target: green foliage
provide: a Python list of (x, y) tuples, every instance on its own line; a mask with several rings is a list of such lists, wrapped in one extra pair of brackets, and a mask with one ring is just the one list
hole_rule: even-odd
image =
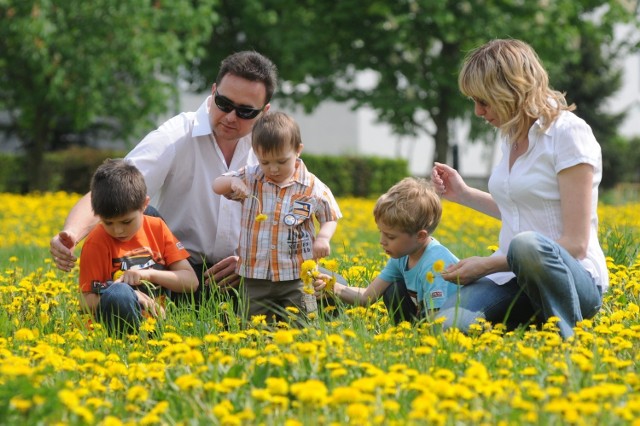
[[(409, 175), (407, 160), (372, 157), (339, 157), (303, 154), (302, 158), (310, 171), (331, 188), (334, 196), (346, 196), (377, 197), (398, 181)], [(44, 163), (31, 190), (54, 192), (59, 191), (83, 194), (88, 191), (92, 174), (99, 165), (107, 158), (120, 158), (125, 156), (126, 152), (114, 150), (103, 150), (85, 147), (72, 147), (68, 149), (45, 154)], [(27, 175), (34, 171), (25, 157), (5, 154), (0, 156), (0, 192), (26, 193), (24, 183), (27, 179)]]
[(20, 182), (16, 180), (19, 175), (20, 177), (20, 164), (16, 161), (16, 157), (13, 155), (0, 153), (0, 192), (19, 192), (18, 188), (20, 188)]
[[(85, 147), (72, 147), (65, 150), (46, 153), (40, 170), (36, 173), (28, 157), (24, 156), (4, 154), (0, 156), (0, 192), (25, 193), (29, 190), (34, 191), (49, 192), (62, 191), (83, 194), (89, 191), (91, 178), (96, 168), (107, 158), (123, 158), (126, 152), (111, 150), (103, 150)], [(30, 175), (34, 178), (30, 186), (25, 185)]]
[(303, 154), (302, 158), (309, 170), (331, 189), (334, 196), (376, 197), (385, 192), (394, 184), (409, 174), (407, 161), (402, 159), (392, 159), (373, 157), (338, 157)]
[(353, 171), (347, 158), (345, 157), (336, 157), (325, 155), (315, 155), (304, 153), (301, 156), (307, 168), (314, 174), (324, 183), (330, 188), (335, 197), (339, 194), (352, 194), (354, 186)]
[(636, 227), (623, 224), (619, 224), (612, 227), (609, 227), (602, 231), (601, 239), (603, 243), (607, 248), (607, 256), (611, 257), (616, 265), (623, 265), (630, 268), (635, 261), (640, 251), (640, 247), (637, 242), (640, 235)]
[[(109, 150), (101, 150), (83, 147), (72, 147), (66, 150), (47, 153), (45, 157), (45, 162), (42, 173), (40, 175), (41, 179), (39, 183), (43, 186), (40, 190), (62, 190), (66, 192), (77, 193), (83, 194), (89, 191), (90, 183), (92, 175), (99, 165), (103, 163), (106, 158), (121, 158), (125, 156), (125, 152)], [(47, 188), (47, 184), (55, 186)]]
[(610, 190), (624, 183), (640, 183), (640, 170), (638, 166), (640, 163), (640, 138), (627, 139), (619, 136), (614, 136), (604, 142), (601, 138), (601, 143), (603, 159), (603, 172), (601, 188), (605, 190)]
[[(109, 140), (140, 136), (140, 130), (149, 128), (153, 116), (167, 111), (168, 101), (178, 93), (175, 81), (187, 62), (204, 53), (199, 47), (201, 41), (208, 38), (216, 18), (212, 8), (216, 0), (178, 0), (170, 2), (131, 0), (114, 2), (110, 0), (53, 2), (34, 0), (5, 0), (0, 3), (0, 110), (7, 111), (10, 118), (9, 128), (19, 137), (28, 156), (31, 170), (39, 170), (46, 150), (52, 149), (57, 141), (70, 139), (74, 135), (100, 128), (102, 137)], [(28, 176), (27, 189), (33, 189), (39, 178), (34, 172)]]
[[(614, 23), (627, 22), (637, 25), (634, 12), (625, 8), (625, 3), (614, 0), (577, 1), (572, 0), (530, 1), (379, 0), (366, 2), (347, 0), (338, 2), (285, 0), (246, 0), (239, 8), (236, 3), (224, 0), (220, 4), (221, 19), (209, 43), (211, 54), (198, 63), (200, 72), (196, 79), (201, 85), (224, 56), (235, 50), (251, 48), (265, 53), (279, 66), (281, 77), (291, 83), (277, 95), (310, 111), (327, 99), (352, 102), (355, 107), (366, 105), (375, 110), (380, 120), (391, 125), (396, 134), (405, 135), (429, 134), (436, 141), (435, 159), (445, 162), (449, 154), (449, 129), (455, 118), (471, 118), (474, 108), (458, 93), (457, 72), (466, 52), (493, 38), (521, 38), (534, 46), (549, 69), (552, 83), (559, 83), (559, 91), (571, 81), (571, 94), (581, 105), (581, 111), (593, 111), (592, 122), (602, 121), (610, 131), (618, 117), (605, 120), (600, 107), (615, 88), (615, 61), (637, 48), (637, 40), (626, 40), (621, 43), (613, 41)], [(360, 71), (373, 71), (377, 79), (371, 87), (358, 86), (357, 79)]]

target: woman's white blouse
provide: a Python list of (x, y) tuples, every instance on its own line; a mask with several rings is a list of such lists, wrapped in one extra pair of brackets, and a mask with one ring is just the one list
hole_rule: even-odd
[[(505, 140), (502, 144), (502, 158), (491, 174), (489, 181), (489, 191), (500, 209), (502, 223), (497, 254), (506, 255), (511, 240), (518, 234), (524, 231), (536, 231), (556, 241), (562, 235), (563, 227), (557, 174), (564, 169), (580, 164), (591, 164), (594, 169), (592, 186), (590, 232), (590, 237), (586, 258), (580, 261), (604, 292), (608, 287), (608, 274), (605, 257), (598, 241), (598, 186), (602, 177), (602, 166), (601, 149), (593, 134), (589, 125), (573, 113), (565, 111), (556, 120), (550, 128), (542, 133), (540, 121), (536, 121), (529, 131), (529, 145), (527, 151), (516, 160), (510, 172), (509, 167), (509, 156), (511, 147)], [(511, 272), (491, 274), (487, 277), (499, 284), (504, 284), (514, 276)]]

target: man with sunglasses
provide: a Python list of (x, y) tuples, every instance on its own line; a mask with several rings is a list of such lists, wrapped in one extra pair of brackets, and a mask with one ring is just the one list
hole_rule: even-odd
[[(239, 278), (235, 273), (236, 257), (240, 228), (240, 204), (213, 193), (210, 189), (211, 182), (224, 173), (258, 163), (251, 149), (251, 131), (257, 117), (269, 110), (270, 102), (277, 85), (277, 69), (270, 60), (257, 52), (246, 51), (233, 54), (223, 60), (210, 95), (195, 112), (184, 112), (170, 119), (146, 136), (126, 157), (143, 173), (152, 202), (176, 236), (190, 253), (192, 265), (202, 284), (193, 296), (197, 305), (203, 300), (201, 292), (215, 284), (224, 289), (239, 284)], [(68, 216), (62, 231), (51, 239), (50, 250), (58, 269), (70, 272), (77, 259), (72, 251), (98, 222), (91, 209), (89, 192), (74, 206)]]

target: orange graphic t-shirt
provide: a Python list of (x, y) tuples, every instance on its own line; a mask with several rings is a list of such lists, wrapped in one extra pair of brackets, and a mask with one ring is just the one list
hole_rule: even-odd
[(163, 270), (173, 263), (189, 258), (189, 253), (175, 237), (161, 218), (144, 216), (143, 223), (140, 229), (131, 240), (124, 242), (119, 241), (108, 235), (101, 224), (95, 227), (84, 242), (80, 258), (80, 273), (79, 282), (81, 292), (91, 292), (93, 281), (104, 282), (114, 280), (115, 272), (133, 269), (147, 269), (151, 268)]

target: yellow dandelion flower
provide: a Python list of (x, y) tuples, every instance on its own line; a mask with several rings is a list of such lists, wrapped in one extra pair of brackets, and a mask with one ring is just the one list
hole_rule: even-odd
[(289, 384), (286, 379), (280, 378), (271, 377), (266, 379), (265, 383), (269, 392), (274, 395), (287, 395), (289, 391)]
[(203, 382), (192, 374), (187, 374), (177, 378), (175, 381), (176, 386), (183, 391), (189, 391), (195, 389), (201, 388), (203, 386)]
[(332, 272), (337, 272), (338, 268), (338, 264), (336, 260), (334, 259), (326, 260), (328, 259), (320, 259), (320, 264), (328, 270)]
[(289, 344), (294, 342), (294, 335), (292, 331), (288, 330), (277, 330), (273, 337), (274, 341), (278, 344), (283, 345)]
[(106, 416), (102, 422), (102, 426), (121, 426), (124, 424), (121, 420), (114, 416)]
[(314, 272), (317, 271), (317, 266), (316, 262), (312, 259), (308, 259), (303, 262), (301, 266), (301, 278), (305, 283), (310, 282), (314, 276)]
[(33, 403), (31, 400), (25, 399), (17, 396), (10, 399), (10, 407), (14, 409), (23, 413), (25, 413), (32, 407)]
[(32, 341), (36, 340), (39, 336), (39, 330), (37, 329), (32, 329), (22, 328), (18, 330), (17, 330), (14, 335), (15, 340), (20, 341)]
[(258, 213), (255, 218), (256, 223), (257, 222), (262, 222), (267, 220), (268, 216), (266, 214), (262, 213), (262, 209), (260, 200), (255, 196), (255, 195), (252, 194), (248, 195), (257, 201), (258, 205)]
[(144, 387), (140, 385), (135, 385), (128, 390), (126, 399), (129, 401), (144, 402), (148, 399), (149, 395), (148, 390)]
[(434, 273), (432, 271), (428, 271), (425, 277), (427, 282), (431, 284), (433, 284), (435, 277)]
[(326, 283), (324, 290), (325, 291), (331, 293), (334, 291), (336, 280), (335, 276), (332, 276)]
[(433, 263), (433, 271), (436, 273), (441, 273), (443, 272), (445, 267), (445, 263), (444, 260), (440, 259)]

